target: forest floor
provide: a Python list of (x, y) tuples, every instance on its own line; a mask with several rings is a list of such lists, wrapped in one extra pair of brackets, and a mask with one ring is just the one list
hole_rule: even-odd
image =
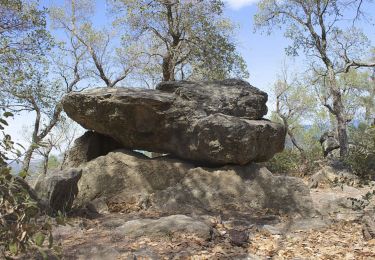
[(342, 220), (322, 228), (306, 230), (295, 230), (286, 234), (273, 234), (265, 229), (252, 228), (249, 242), (243, 246), (234, 246), (225, 235), (225, 230), (230, 228), (223, 225), (216, 227), (223, 235), (211, 241), (205, 241), (182, 235), (178, 237), (152, 238), (143, 237), (136, 239), (130, 239), (115, 237), (110, 230), (100, 225), (100, 218), (89, 223), (85, 228), (78, 231), (74, 227), (70, 232), (60, 235), (63, 259), (375, 259), (375, 239), (367, 241), (363, 239), (361, 224), (354, 221), (346, 221)]
[[(365, 241), (362, 232), (362, 224), (357, 211), (343, 211), (339, 209), (324, 216), (306, 220), (300, 220), (292, 219), (285, 215), (267, 211), (258, 212), (256, 217), (253, 216), (251, 221), (236, 219), (221, 220), (220, 216), (207, 216), (207, 220), (215, 231), (212, 239), (208, 241), (184, 234), (172, 234), (168, 236), (153, 238), (143, 236), (133, 239), (122, 236), (116, 231), (116, 227), (132, 219), (161, 217), (156, 212), (118, 213), (103, 214), (91, 219), (78, 217), (69, 220), (70, 224), (58, 227), (55, 231), (55, 240), (60, 244), (63, 259), (206, 259), (375, 259), (375, 239)], [(371, 190), (369, 186), (358, 188), (344, 186), (335, 188), (323, 187), (311, 190), (311, 195), (316, 207), (321, 208), (327, 207), (327, 201), (334, 203), (340, 198), (359, 197)], [(248, 233), (248, 241), (236, 245), (231, 237), (231, 230)], [(333, 205), (329, 204), (330, 210)]]
[[(141, 236), (133, 239), (119, 232), (118, 228), (128, 221), (136, 219), (158, 219), (164, 216), (158, 212), (146, 211), (141, 211), (129, 213), (106, 213), (93, 216), (78, 216), (66, 218), (66, 224), (58, 226), (54, 229), (54, 242), (58, 249), (61, 259), (104, 260), (129, 259), (260, 259), (375, 259), (375, 239), (366, 240), (363, 235), (363, 224), (361, 219), (364, 214), (370, 214), (374, 217), (375, 201), (373, 197), (371, 207), (367, 207), (367, 211), (348, 209), (343, 202), (350, 202), (352, 198), (361, 199), (367, 193), (375, 189), (375, 181), (370, 185), (356, 187), (345, 185), (332, 187), (323, 185), (310, 191), (314, 206), (320, 212), (317, 216), (308, 219), (300, 218), (293, 218), (284, 214), (267, 210), (249, 213), (249, 216), (234, 216), (227, 218), (215, 215), (193, 216), (193, 218), (205, 221), (213, 230), (212, 236), (209, 240), (183, 233), (176, 233), (155, 237)], [(18, 259), (38, 259), (40, 258), (27, 256)], [(246, 234), (246, 238), (241, 240), (242, 234)], [(55, 259), (50, 253), (48, 259)]]

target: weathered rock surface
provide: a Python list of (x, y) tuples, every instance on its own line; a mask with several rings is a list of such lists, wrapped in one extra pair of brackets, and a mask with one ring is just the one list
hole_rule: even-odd
[(122, 145), (116, 141), (111, 137), (100, 134), (93, 131), (88, 131), (80, 137), (76, 139), (72, 148), (68, 152), (67, 157), (63, 166), (65, 168), (73, 167), (77, 167), (81, 164), (87, 162), (100, 156), (105, 155), (110, 152), (117, 149), (122, 148)]
[(67, 95), (63, 100), (64, 109), (68, 116), (86, 128), (111, 137), (122, 144), (124, 148), (145, 150), (154, 152), (169, 153), (180, 158), (213, 165), (239, 164), (244, 165), (250, 162), (257, 162), (269, 160), (276, 153), (283, 150), (285, 137), (285, 131), (282, 125), (265, 120), (257, 120), (267, 113), (266, 104), (267, 94), (253, 87), (244, 81), (233, 80), (218, 82), (208, 82), (198, 83), (186, 82), (172, 83), (168, 82), (159, 84), (158, 90), (151, 90), (128, 88), (106, 88), (92, 89)]
[(228, 233), (230, 240), (231, 244), (235, 245), (236, 246), (242, 246), (246, 245), (249, 241), (249, 235), (247, 231), (241, 231), (233, 229), (231, 230), (229, 230)]
[(173, 93), (185, 100), (192, 102), (194, 102), (192, 107), (196, 110), (203, 110), (208, 115), (218, 113), (220, 113), (237, 117), (242, 117), (250, 119), (259, 119), (268, 113), (266, 103), (268, 98), (267, 94), (252, 86), (247, 81), (232, 79), (227, 79), (229, 80), (205, 82), (178, 81), (162, 82), (156, 86), (156, 89), (164, 92)]
[(350, 171), (350, 169), (341, 162), (337, 160), (329, 160), (322, 165), (320, 170), (311, 176), (308, 181), (309, 182), (308, 186), (311, 188), (315, 188), (322, 187), (326, 186), (331, 187), (339, 185), (346, 184), (353, 186), (359, 185), (360, 181), (358, 177)]
[(336, 157), (334, 155), (334, 151), (340, 148), (339, 142), (336, 138), (334, 133), (332, 132), (326, 132), (320, 137), (320, 141), (323, 151), (324, 157), (326, 157), (332, 154), (332, 157)]
[(107, 154), (82, 165), (82, 177), (78, 183), (79, 191), (76, 201), (77, 205), (84, 205), (98, 198), (104, 198), (111, 211), (134, 211), (151, 208), (168, 214), (205, 213), (211, 212), (233, 214), (237, 212), (248, 212), (255, 209), (269, 208), (302, 215), (313, 215), (314, 211), (308, 188), (298, 178), (279, 176), (275, 176), (266, 169), (255, 164), (244, 166), (228, 166), (220, 168), (206, 168), (196, 167), (188, 163), (166, 157), (150, 158), (128, 151), (122, 150)]
[(367, 215), (362, 218), (362, 232), (365, 240), (367, 241), (373, 239), (375, 239), (375, 221), (374, 214), (370, 214), (372, 215)]
[(374, 189), (369, 187), (357, 188), (349, 186), (344, 184), (339, 186), (328, 189), (319, 189), (311, 191), (311, 196), (313, 200), (315, 209), (319, 212), (321, 216), (331, 219), (351, 221), (352, 220), (358, 220), (368, 213), (374, 212), (375, 208), (375, 198), (370, 196), (369, 200), (364, 199), (370, 191), (371, 194)]
[(77, 195), (78, 191), (77, 183), (81, 176), (81, 170), (72, 168), (61, 171), (52, 172), (46, 175), (41, 175), (38, 179), (35, 186), (35, 191), (39, 199), (40, 199), (54, 212), (59, 212), (57, 211), (65, 212), (70, 210), (72, 206), (74, 199)]
[(148, 237), (165, 237), (178, 236), (182, 235), (187, 236), (193, 236), (205, 240), (210, 240), (212, 231), (211, 232), (211, 227), (206, 224), (205, 223), (184, 215), (172, 215), (170, 216), (164, 217), (157, 219), (142, 219), (132, 220), (127, 222), (121, 226), (115, 229), (115, 232), (124, 236), (129, 237), (135, 238), (143, 236)]

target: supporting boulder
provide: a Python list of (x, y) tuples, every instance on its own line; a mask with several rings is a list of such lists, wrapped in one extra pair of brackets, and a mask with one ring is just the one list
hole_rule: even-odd
[(46, 175), (41, 175), (37, 181), (35, 186), (35, 190), (36, 194), (40, 200), (52, 210), (52, 213), (57, 213), (58, 211), (65, 212), (69, 211), (71, 209), (74, 200), (78, 193), (78, 189), (77, 184), (81, 177), (82, 171), (78, 169), (67, 169), (62, 171), (58, 171), (52, 172)]
[(131, 212), (149, 208), (168, 214), (205, 214), (209, 213), (226, 214), (243, 213), (266, 208), (274, 209), (305, 216), (314, 214), (313, 206), (309, 191), (302, 181), (296, 178), (281, 176), (275, 176), (265, 168), (255, 164), (244, 166), (227, 166), (219, 168), (201, 168), (179, 160), (163, 157), (151, 159), (125, 150), (121, 150), (102, 156), (82, 165), (82, 176), (78, 184), (79, 192), (76, 200), (77, 206), (83, 206), (98, 198), (103, 198), (107, 203), (111, 211)]
[(72, 148), (68, 152), (64, 163), (63, 168), (77, 167), (81, 164), (87, 162), (100, 156), (105, 155), (110, 152), (117, 149), (122, 148), (122, 145), (116, 141), (111, 137), (100, 134), (93, 131), (87, 131), (80, 137), (75, 140)]

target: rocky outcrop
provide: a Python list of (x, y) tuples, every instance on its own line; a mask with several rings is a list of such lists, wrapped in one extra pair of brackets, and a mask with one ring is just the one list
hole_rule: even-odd
[(311, 190), (311, 195), (316, 209), (323, 218), (328, 218), (338, 220), (352, 221), (353, 220), (358, 221), (366, 214), (374, 212), (375, 208), (375, 197), (370, 196), (373, 191), (370, 187), (357, 187), (357, 188), (344, 184), (342, 185), (326, 189)]
[(281, 176), (275, 176), (266, 169), (255, 164), (244, 166), (227, 166), (219, 168), (207, 168), (197, 167), (188, 163), (166, 157), (162, 157), (151, 159), (139, 154), (127, 151), (121, 150), (97, 158), (81, 166), (83, 175), (78, 183), (79, 192), (75, 203), (80, 206), (84, 205), (95, 199), (104, 198), (111, 211), (136, 211), (142, 209), (154, 209), (167, 214), (206, 213), (232, 214), (236, 212), (250, 212), (255, 209), (269, 208), (297, 214), (304, 216), (314, 214), (312, 203), (309, 191), (302, 181), (296, 178)]
[(323, 151), (324, 157), (328, 157), (331, 153), (333, 155), (330, 157), (338, 157), (334, 155), (334, 151), (340, 148), (339, 142), (338, 141), (335, 137), (335, 134), (332, 132), (325, 132), (320, 138), (319, 142), (320, 141)]
[(81, 176), (81, 170), (72, 168), (66, 170), (53, 172), (46, 175), (40, 175), (36, 183), (35, 188), (35, 192), (38, 197), (53, 213), (57, 213), (58, 211), (65, 212), (69, 211), (71, 209), (74, 199), (77, 195), (78, 191), (77, 183)]
[(353, 186), (357, 186), (360, 182), (359, 178), (351, 171), (349, 167), (342, 162), (338, 160), (327, 160), (320, 164), (319, 169), (316, 173), (310, 176), (308, 181), (308, 185), (310, 188), (327, 187), (331, 187), (340, 185), (345, 184)]
[(282, 125), (261, 119), (267, 112), (266, 102), (267, 94), (257, 89), (246, 82), (238, 80), (228, 80), (212, 82), (165, 82), (158, 85), (157, 90), (151, 90), (128, 88), (103, 88), (71, 93), (63, 98), (63, 107), (68, 116), (86, 128), (111, 137), (120, 143), (124, 147), (130, 149), (137, 149), (171, 154), (180, 158), (197, 162), (206, 165), (246, 164), (252, 162), (266, 161), (276, 153), (283, 150), (285, 137), (285, 131)]

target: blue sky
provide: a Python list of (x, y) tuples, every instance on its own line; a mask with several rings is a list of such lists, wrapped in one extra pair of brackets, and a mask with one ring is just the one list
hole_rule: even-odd
[[(278, 30), (274, 30), (271, 35), (263, 35), (259, 33), (253, 33), (253, 17), (257, 9), (256, 4), (257, 0), (226, 0), (227, 6), (224, 14), (240, 26), (237, 35), (237, 40), (239, 44), (239, 50), (247, 63), (250, 74), (250, 83), (255, 86), (269, 93), (270, 99), (268, 105), (271, 110), (273, 106), (273, 100), (271, 92), (273, 83), (275, 82), (277, 75), (280, 71), (282, 62), (286, 59), (288, 64), (294, 69), (299, 69), (303, 68), (304, 58), (300, 57), (294, 60), (286, 57), (284, 49), (288, 44), (288, 40), (283, 37), (283, 32)], [(16, 118), (12, 124), (12, 126), (9, 130), (18, 141), (22, 140), (21, 136), (22, 126), (26, 126), (33, 123), (27, 119), (31, 118), (25, 115)], [(107, 18), (106, 5), (106, 0), (96, 0), (97, 5), (96, 14), (93, 18), (94, 22), (99, 25), (104, 24)], [(368, 23), (361, 23), (361, 27), (372, 42), (373, 46), (375, 42), (375, 25)], [(53, 4), (61, 4), (64, 0), (41, 0), (41, 4), (47, 7)], [(370, 14), (372, 10), (367, 10)], [(374, 9), (372, 13), (375, 13)]]

